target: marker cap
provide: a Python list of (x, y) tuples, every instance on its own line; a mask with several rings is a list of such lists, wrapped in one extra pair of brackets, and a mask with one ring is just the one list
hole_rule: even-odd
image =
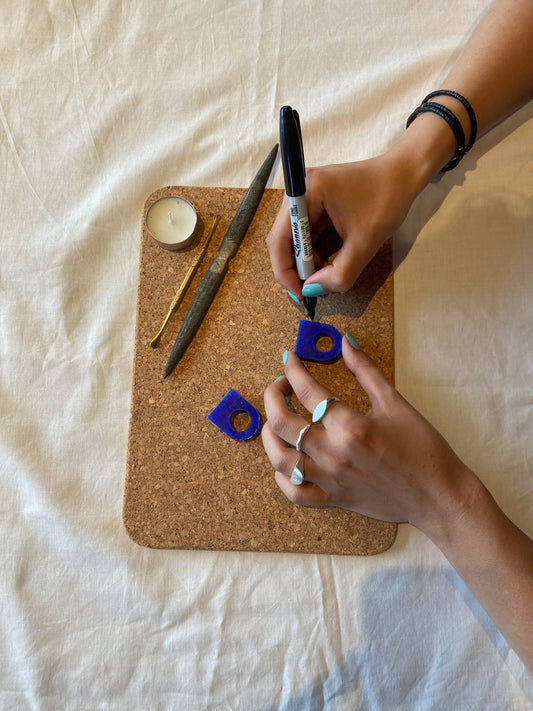
[(280, 135), (281, 153), (286, 192), (289, 197), (297, 197), (305, 194), (305, 169), (300, 125), (298, 113), (289, 106), (283, 106), (280, 110)]

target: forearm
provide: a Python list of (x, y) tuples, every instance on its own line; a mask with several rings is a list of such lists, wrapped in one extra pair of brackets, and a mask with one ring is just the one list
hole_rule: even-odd
[[(468, 586), (525, 664), (533, 672), (533, 542), (505, 516), (490, 494), (470, 471), (464, 468), (461, 479), (463, 485), (438, 501), (436, 515), (420, 527), (440, 549)], [(482, 19), (440, 88), (458, 92), (468, 100), (476, 114), (480, 136), (530, 99), (533, 94), (533, 2), (529, 0), (496, 0)], [(420, 192), (434, 176), (455, 154), (457, 147), (453, 133), (445, 121), (434, 113), (420, 113), (390, 151), (407, 165), (414, 193)], [(442, 95), (433, 99), (451, 109), (460, 121), (469, 141), (471, 125), (467, 112), (461, 103), (452, 97)]]
[(512, 647), (529, 669), (533, 672), (533, 541), (529, 538), (505, 516), (485, 487), (475, 477), (467, 477), (467, 494), (449, 504), (456, 507), (455, 515), (447, 515), (441, 519), (443, 525), (431, 526), (425, 532), (440, 549), (467, 585)]
[[(533, 96), (533, 3), (529, 0), (495, 0), (479, 23), (445, 80), (442, 87), (452, 89), (464, 95), (470, 102), (475, 110), (478, 123), (478, 135), (483, 134), (526, 102)], [(456, 101), (451, 108), (461, 110)], [(468, 125), (468, 118), (464, 115), (464, 124)]]
[[(529, 0), (495, 0), (475, 29), (451, 70), (439, 88), (451, 90), (459, 93), (468, 100), (475, 112), (477, 121), (477, 135), (480, 136), (533, 97), (533, 2)], [(423, 113), (418, 115), (391, 150), (412, 166), (413, 189), (417, 195), (454, 155), (457, 149), (455, 138), (449, 126), (441, 117), (430, 113)], [(470, 139), (471, 125), (467, 111), (460, 101), (450, 96), (440, 95), (432, 99), (452, 109), (464, 129), (466, 141)]]

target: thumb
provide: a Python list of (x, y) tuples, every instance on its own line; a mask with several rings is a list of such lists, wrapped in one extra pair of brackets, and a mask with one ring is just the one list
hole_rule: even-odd
[(343, 357), (346, 364), (349, 369), (355, 376), (369, 398), (372, 407), (375, 408), (382, 404), (385, 398), (396, 392), (392, 384), (388, 381), (383, 372), (375, 362), (357, 346), (354, 337), (349, 333), (343, 338), (342, 349)]
[(322, 289), (322, 293), (344, 293), (351, 289), (365, 266), (368, 260), (362, 255), (352, 252), (349, 245), (345, 243), (332, 262), (317, 271), (305, 282), (304, 291), (304, 296), (306, 291), (305, 286), (315, 284), (319, 284)]

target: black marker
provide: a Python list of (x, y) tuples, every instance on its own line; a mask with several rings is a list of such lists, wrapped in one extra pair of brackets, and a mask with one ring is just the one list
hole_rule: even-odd
[[(314, 261), (310, 229), (305, 196), (305, 166), (300, 124), (298, 113), (289, 106), (283, 106), (280, 111), (280, 140), (282, 161), (286, 192), (288, 197), (297, 270), (299, 278), (303, 282), (314, 273)], [(314, 319), (317, 297), (304, 297), (304, 301), (310, 320)]]

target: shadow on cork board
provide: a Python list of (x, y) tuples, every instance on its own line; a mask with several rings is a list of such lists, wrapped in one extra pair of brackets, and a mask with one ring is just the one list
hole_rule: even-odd
[[(170, 377), (163, 381), (163, 370), (184, 315), (246, 191), (242, 189), (167, 186), (156, 191), (146, 200), (141, 222), (142, 233), (131, 411), (123, 511), (123, 520), (129, 536), (140, 545), (154, 548), (262, 551), (364, 555), (376, 554), (387, 550), (395, 539), (397, 526), (338, 509), (310, 509), (292, 505), (278, 489), (259, 435), (245, 442), (234, 441), (222, 432), (206, 418), (232, 387), (252, 404), (265, 421), (263, 394), (265, 387), (282, 374), (282, 353), (294, 348), (300, 319), (305, 316), (273, 279), (265, 239), (283, 198), (282, 190), (267, 189), (252, 223), (222, 285), (190, 347)], [(334, 326), (342, 333), (350, 329), (364, 349), (393, 381), (393, 309), (392, 244), (386, 243), (349, 293), (319, 299), (317, 319)], [(158, 246), (143, 226), (147, 209), (157, 198), (177, 194), (193, 204), (206, 230), (218, 213), (222, 216), (218, 229), (181, 305), (156, 350), (150, 346), (193, 259), (197, 243), (186, 251), (171, 252)], [(331, 364), (306, 363), (309, 370), (339, 398), (364, 412), (369, 407), (365, 394), (341, 358)]]

